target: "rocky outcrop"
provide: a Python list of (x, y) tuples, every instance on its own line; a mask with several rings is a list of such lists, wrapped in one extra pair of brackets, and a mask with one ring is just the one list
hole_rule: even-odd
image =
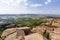
[(54, 28), (54, 31), (50, 32), (49, 36), (50, 38), (50, 40), (60, 40), (60, 28)]
[[(27, 34), (31, 32), (29, 28), (27, 27), (22, 27), (20, 28), (15, 28), (7, 29), (3, 32), (2, 36), (1, 36), (3, 40), (12, 40), (21, 36), (24, 36), (27, 32)], [(26, 31), (27, 30), (29, 31)]]
[[(40, 34), (38, 33), (33, 33), (26, 35), (25, 36), (25, 32), (26, 32), (31, 31), (29, 33), (32, 31), (27, 27), (23, 27), (21, 28), (16, 28), (6, 29), (3, 33), (1, 37), (2, 37), (2, 40), (48, 40)], [(27, 31), (27, 30), (28, 30), (29, 31)], [(5, 37), (5, 38), (4, 39), (4, 37)]]
[(55, 19), (53, 22), (52, 26), (60, 27), (60, 19)]
[(34, 27), (32, 31), (36, 33), (38, 33), (43, 34), (46, 29), (47, 34), (48, 32), (49, 34), (49, 40), (60, 40), (59, 36), (60, 38), (60, 19), (52, 19), (50, 20), (46, 23), (41, 26), (35, 28)]
[[(32, 29), (32, 32), (36, 33), (43, 34), (46, 29), (46, 28), (44, 28), (44, 26), (37, 26), (37, 27)], [(46, 27), (46, 26), (45, 27)]]
[[(36, 27), (31, 30), (30, 29), (29, 27), (25, 27), (15, 28), (8, 29), (4, 31), (1, 37), (3, 40), (48, 40), (46, 39), (51, 40), (60, 40), (59, 36), (60, 38), (60, 19), (50, 19), (52, 20), (48, 19), (50, 20), (46, 23), (42, 25)], [(48, 33), (48, 35), (49, 35), (47, 39), (44, 37), (43, 36), (44, 33)]]

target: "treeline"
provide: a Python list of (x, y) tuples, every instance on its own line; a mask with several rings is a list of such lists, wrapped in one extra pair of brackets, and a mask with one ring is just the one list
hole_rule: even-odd
[(36, 19), (28, 18), (24, 18), (26, 19), (18, 19), (15, 21), (16, 27), (26, 27), (26, 26), (31, 28), (32, 30), (32, 28), (37, 26), (43, 23), (47, 22), (46, 18), (42, 18)]

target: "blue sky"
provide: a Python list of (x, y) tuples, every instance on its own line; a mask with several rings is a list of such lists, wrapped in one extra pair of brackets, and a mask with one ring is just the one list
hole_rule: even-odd
[(28, 13), (33, 14), (31, 13), (36, 14), (59, 14), (60, 12), (60, 0), (0, 0), (0, 14), (30, 14)]

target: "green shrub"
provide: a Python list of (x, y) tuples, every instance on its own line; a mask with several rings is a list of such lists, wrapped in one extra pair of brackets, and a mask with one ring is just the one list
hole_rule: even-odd
[(1, 36), (3, 31), (0, 31), (0, 36)]
[(49, 38), (49, 33), (46, 33), (46, 30), (43, 34), (43, 36), (47, 38), (48, 40)]

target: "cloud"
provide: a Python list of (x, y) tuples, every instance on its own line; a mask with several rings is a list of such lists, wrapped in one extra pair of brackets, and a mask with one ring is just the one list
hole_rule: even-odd
[(47, 0), (48, 2), (52, 2), (52, 0)]
[(10, 5), (10, 6), (14, 6), (15, 4), (15, 6), (22, 2), (22, 0), (0, 0), (0, 5), (8, 4), (7, 5), (7, 6)]
[[(4, 14), (4, 13), (11, 13), (12, 14), (12, 13), (15, 13), (16, 14), (16, 13), (37, 13), (38, 12), (38, 13), (42, 13), (43, 11), (41, 11), (41, 9), (39, 10), (37, 9), (35, 10), (35, 9), (31, 9), (30, 7), (40, 7), (46, 5), (52, 2), (52, 0), (48, 0), (45, 2), (45, 4), (39, 4), (39, 3), (36, 4), (37, 3), (33, 4), (31, 3), (30, 5), (29, 3), (28, 0), (0, 0), (0, 13), (3, 13)], [(29, 6), (31, 6), (29, 7)], [(28, 7), (26, 8), (26, 7)], [(34, 1), (33, 1), (34, 2)], [(37, 1), (38, 2), (38, 1)]]
[(30, 5), (28, 3), (24, 3), (25, 7), (26, 6)]
[(49, 3), (47, 2), (43, 3), (46, 5)]
[(24, 0), (25, 3), (24, 4), (25, 6), (36, 7), (40, 7), (48, 4), (52, 2), (52, 0), (48, 0), (42, 3), (45, 3), (43, 4), (38, 4), (40, 3), (34, 4), (29, 4), (27, 1), (29, 0)]
[[(25, 8), (24, 5), (23, 7), (21, 3), (25, 0), (0, 0), (0, 13), (18, 13), (25, 12)], [(21, 6), (22, 6), (22, 7), (21, 8)]]
[(27, 2), (27, 0), (24, 0), (24, 2)]
[(46, 5), (52, 2), (52, 0), (47, 0), (44, 4)]
[(42, 4), (32, 4), (29, 6), (34, 7), (39, 7), (44, 5)]
[(24, 4), (25, 6), (36, 7), (43, 6), (43, 4), (29, 4), (27, 1), (29, 0), (24, 0), (25, 3)]
[(27, 1), (29, 0), (24, 0), (24, 5), (27, 6), (29, 5)]

